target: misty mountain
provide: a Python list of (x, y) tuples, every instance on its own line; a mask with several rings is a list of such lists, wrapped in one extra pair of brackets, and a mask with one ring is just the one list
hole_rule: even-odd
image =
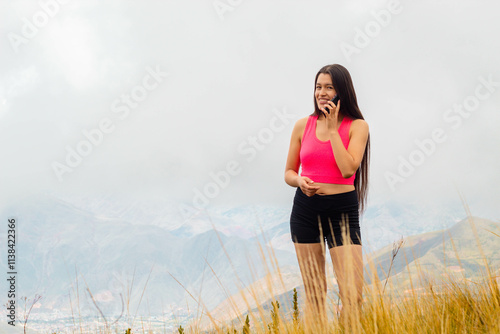
[[(44, 296), (33, 312), (51, 312), (55, 310), (70, 314), (70, 299), (74, 308), (78, 292), (79, 302), (86, 313), (96, 312), (87, 287), (103, 312), (107, 314), (119, 314), (124, 304), (133, 305), (134, 310), (140, 305), (140, 312), (151, 314), (175, 312), (183, 314), (203, 306), (210, 310), (240, 289), (266, 277), (268, 271), (272, 272), (274, 256), (280, 268), (288, 268), (295, 273), (298, 266), (289, 231), (290, 208), (278, 208), (262, 206), (245, 206), (197, 210), (183, 203), (170, 202), (159, 199), (137, 199), (115, 195), (58, 197), (48, 194), (42, 196), (31, 196), (18, 203), (4, 206), (2, 212), (4, 217), (15, 217), (17, 221), (17, 247), (18, 295), (30, 298), (36, 294)], [(361, 222), (366, 252), (374, 245), (387, 245), (403, 234), (432, 231), (438, 226), (452, 226), (457, 216), (450, 209), (436, 214), (441, 220), (428, 218), (433, 212), (422, 213), (408, 203), (402, 208), (388, 202), (383, 206), (369, 208)], [(1, 257), (0, 264), (5, 265), (6, 258)]]
[[(239, 285), (243, 286), (263, 275), (265, 270), (260, 253), (261, 246), (265, 254), (271, 253), (267, 246), (259, 244), (254, 240), (230, 236), (213, 229), (183, 237), (176, 235), (177, 229), (169, 230), (147, 221), (147, 215), (143, 224), (139, 224), (137, 220), (132, 223), (122, 218), (88, 212), (70, 203), (51, 197), (25, 199), (22, 204), (5, 208), (3, 215), (15, 217), (17, 222), (17, 246), (18, 294), (30, 298), (36, 294), (44, 296), (35, 312), (50, 312), (55, 309), (70, 313), (70, 296), (74, 304), (76, 297), (76, 273), (79, 281), (80, 303), (91, 309), (95, 308), (86, 291), (87, 286), (104, 312), (110, 314), (119, 313), (122, 307), (121, 298), (133, 305), (138, 305), (145, 285), (150, 314), (161, 313), (164, 309), (195, 308), (200, 299), (207, 308), (212, 308), (225, 298), (225, 293), (235, 293)], [(288, 252), (275, 250), (275, 254), (281, 263), (289, 264), (295, 260)], [(0, 263), (5, 266), (5, 259), (1, 258)], [(143, 308), (146, 303), (145, 298), (141, 303)]]
[[(448, 274), (453, 275), (458, 274), (462, 277), (471, 278), (482, 277), (486, 272), (485, 264), (487, 263), (494, 270), (500, 268), (500, 223), (473, 216), (468, 219), (464, 219), (446, 230), (430, 232), (405, 238), (405, 242), (399, 253), (394, 260), (390, 275), (402, 280), (399, 284), (404, 284), (408, 279), (408, 273), (416, 276), (419, 271), (429, 278), (436, 279)], [(392, 257), (393, 245), (389, 245), (370, 255), (376, 265), (376, 271), (379, 279), (385, 279), (389, 270)], [(369, 273), (366, 278), (371, 278)], [(368, 268), (367, 271), (374, 272)]]

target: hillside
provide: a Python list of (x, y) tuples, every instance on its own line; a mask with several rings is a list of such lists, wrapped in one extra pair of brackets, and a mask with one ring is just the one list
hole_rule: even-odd
[[(485, 258), (490, 268), (497, 270), (500, 266), (500, 223), (472, 216), (468, 219), (464, 219), (448, 229), (408, 237), (394, 261), (391, 273), (392, 280), (396, 281), (396, 285), (408, 283), (408, 273), (415, 275), (419, 270), (429, 278), (437, 279), (448, 274), (453, 275), (459, 274), (468, 279), (475, 279), (483, 276), (485, 268)], [(377, 274), (380, 279), (385, 279), (391, 262), (393, 246), (389, 245), (368, 256), (377, 266)], [(367, 269), (367, 278), (369, 283), (371, 270)]]

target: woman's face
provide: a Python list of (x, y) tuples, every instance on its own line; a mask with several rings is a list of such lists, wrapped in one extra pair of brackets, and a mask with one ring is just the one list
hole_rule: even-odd
[(329, 74), (320, 73), (316, 82), (315, 95), (316, 101), (319, 108), (323, 108), (327, 102), (333, 98), (337, 94), (332, 84), (331, 78)]

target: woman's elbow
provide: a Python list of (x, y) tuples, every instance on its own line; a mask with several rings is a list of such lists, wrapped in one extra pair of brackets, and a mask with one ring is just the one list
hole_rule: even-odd
[(342, 177), (344, 178), (348, 178), (352, 177), (355, 173), (356, 171), (354, 170), (353, 172), (352, 170), (347, 172), (342, 172)]
[(357, 164), (350, 166), (348, 166), (345, 170), (341, 170), (342, 176), (344, 178), (349, 178), (353, 176), (357, 171), (360, 165), (358, 162)]

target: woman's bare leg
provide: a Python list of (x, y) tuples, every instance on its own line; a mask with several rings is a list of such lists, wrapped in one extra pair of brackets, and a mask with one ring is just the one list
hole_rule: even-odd
[(356, 319), (361, 309), (363, 284), (363, 267), (362, 246), (355, 244), (347, 244), (340, 246), (334, 247), (330, 249), (330, 253), (339, 289), (340, 296), (342, 303), (342, 314), (344, 318), (348, 318), (352, 320)]
[(326, 331), (327, 322), (326, 305), (326, 294), (327, 288), (325, 270), (325, 246), (320, 243), (316, 243), (304, 244), (294, 243), (301, 273), (304, 284), (306, 297), (305, 324), (307, 333), (311, 332), (322, 333)]

